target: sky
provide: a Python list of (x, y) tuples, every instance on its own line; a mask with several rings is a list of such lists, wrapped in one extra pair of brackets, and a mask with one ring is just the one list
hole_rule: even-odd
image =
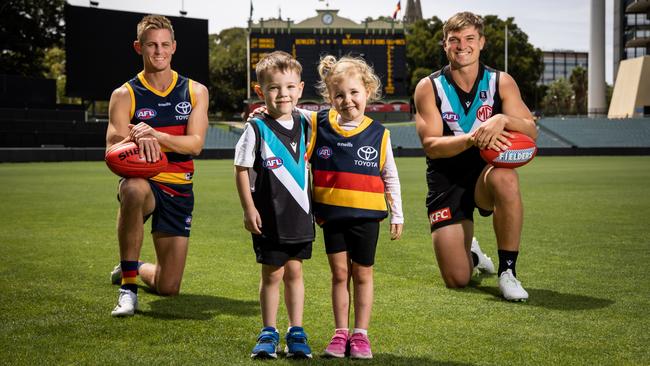
[[(435, 15), (443, 20), (460, 11), (471, 11), (481, 15), (496, 15), (501, 18), (514, 17), (516, 24), (528, 35), (530, 44), (543, 50), (560, 50), (588, 51), (590, 41), (589, 34), (590, 0), (449, 0), (445, 1), (431, 0), (421, 0), (423, 17), (429, 18)], [(98, 0), (99, 8), (177, 16), (182, 8), (187, 12), (187, 17), (194, 18), (208, 19), (210, 33), (217, 33), (223, 29), (234, 27), (245, 27), (249, 18), (250, 0)], [(283, 19), (289, 18), (298, 22), (316, 15), (315, 9), (338, 9), (340, 16), (359, 22), (368, 17), (391, 16), (397, 5), (398, 0), (253, 0), (253, 19), (277, 17), (280, 13)], [(612, 84), (613, 40), (613, 0), (605, 0), (606, 6), (606, 81)], [(70, 5), (89, 6), (89, 0), (67, 0)], [(407, 1), (401, 0), (402, 14), (405, 9)]]

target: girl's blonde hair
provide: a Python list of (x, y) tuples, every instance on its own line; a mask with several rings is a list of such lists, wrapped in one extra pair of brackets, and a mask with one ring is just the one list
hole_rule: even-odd
[(318, 68), (318, 72), (321, 79), (317, 84), (317, 89), (326, 101), (331, 102), (331, 98), (327, 86), (331, 83), (356, 74), (362, 81), (368, 93), (368, 102), (372, 102), (381, 98), (381, 82), (378, 76), (374, 72), (373, 68), (369, 65), (361, 58), (348, 56), (344, 56), (337, 60), (334, 56), (328, 55), (321, 58)]

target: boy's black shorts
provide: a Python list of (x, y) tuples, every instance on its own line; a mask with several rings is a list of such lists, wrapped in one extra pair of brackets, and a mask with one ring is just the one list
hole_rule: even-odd
[(380, 222), (376, 220), (360, 219), (345, 221), (341, 220), (337, 221), (327, 222), (322, 226), (325, 245), (327, 254), (332, 254), (340, 252), (347, 251), (352, 261), (361, 265), (372, 266), (374, 261), (379, 233)]
[(290, 259), (294, 258), (303, 260), (311, 258), (312, 250), (312, 241), (302, 243), (290, 244), (278, 244), (275, 240), (269, 239), (260, 235), (252, 235), (253, 241), (253, 248), (255, 252), (257, 263), (276, 266), (283, 266)]

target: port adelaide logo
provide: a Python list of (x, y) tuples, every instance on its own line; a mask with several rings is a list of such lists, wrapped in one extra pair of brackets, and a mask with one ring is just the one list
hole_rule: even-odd
[(361, 146), (357, 151), (357, 155), (361, 160), (354, 160), (354, 164), (358, 166), (373, 167), (378, 167), (378, 163), (375, 161), (379, 155), (377, 150), (371, 146)]

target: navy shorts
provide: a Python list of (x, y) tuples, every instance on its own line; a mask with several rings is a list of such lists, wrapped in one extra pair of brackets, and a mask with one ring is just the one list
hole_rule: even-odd
[(301, 260), (310, 259), (312, 254), (312, 242), (310, 241), (302, 243), (280, 244), (275, 241), (262, 236), (263, 235), (252, 235), (254, 248), (257, 263), (276, 266), (284, 266), (289, 259), (299, 259)]
[(192, 214), (194, 205), (193, 184), (174, 184), (162, 183), (148, 180), (151, 189), (155, 199), (155, 210), (149, 215), (145, 216), (145, 222), (152, 216), (151, 233), (158, 232), (178, 236), (189, 237), (191, 228), (192, 218)]
[(361, 265), (372, 266), (374, 262), (378, 238), (379, 234), (380, 222), (376, 220), (359, 219), (353, 220), (343, 220), (327, 222), (322, 226), (326, 252), (328, 254), (332, 254), (347, 251), (352, 261)]
[[(428, 172), (427, 180), (429, 189), (427, 195), (426, 203), (431, 232), (439, 228), (466, 220), (473, 221), (473, 213), (476, 206), (475, 199), (475, 189), (477, 181), (485, 166), (485, 163), (468, 167), (461, 165), (455, 171), (448, 173), (433, 171)], [(493, 212), (479, 208), (479, 213), (483, 216), (489, 216)]]

